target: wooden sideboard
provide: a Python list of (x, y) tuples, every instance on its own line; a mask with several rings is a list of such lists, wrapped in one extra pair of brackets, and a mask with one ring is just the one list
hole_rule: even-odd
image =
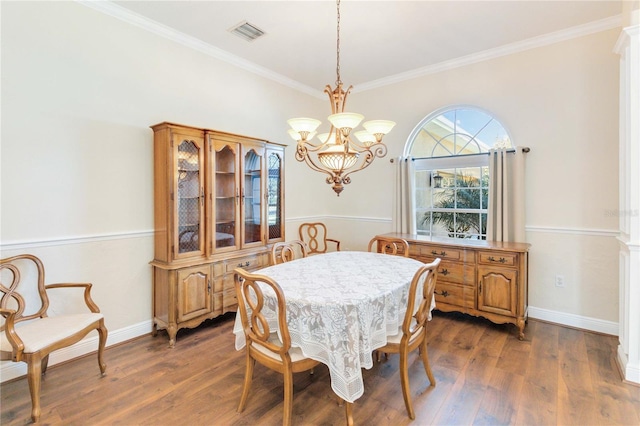
[(524, 339), (524, 331), (528, 305), (528, 252), (531, 244), (459, 239), (449, 239), (410, 234), (391, 233), (383, 235), (406, 239), (409, 244), (410, 257), (428, 263), (437, 258), (442, 258), (439, 268), (435, 294), (436, 302), (436, 309), (447, 312), (455, 311), (482, 317), (496, 323), (512, 323), (518, 327), (520, 340)]

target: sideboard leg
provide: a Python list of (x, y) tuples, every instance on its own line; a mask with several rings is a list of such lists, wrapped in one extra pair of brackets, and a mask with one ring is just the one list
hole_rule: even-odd
[(517, 326), (519, 330), (519, 340), (524, 340), (524, 335), (525, 321), (523, 318), (519, 318), (515, 321), (517, 322)]

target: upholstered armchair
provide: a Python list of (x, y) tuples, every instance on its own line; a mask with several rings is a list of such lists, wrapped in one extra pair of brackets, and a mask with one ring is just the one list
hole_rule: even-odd
[[(91, 331), (96, 330), (99, 336), (98, 353), (98, 363), (101, 373), (105, 375), (106, 367), (103, 357), (108, 332), (104, 324), (104, 319), (98, 307), (90, 297), (91, 283), (75, 284), (67, 283), (45, 285), (44, 267), (40, 259), (32, 255), (24, 254), (0, 260), (0, 312), (2, 323), (0, 327), (0, 360), (10, 360), (14, 362), (25, 362), (27, 366), (27, 376), (32, 402), (31, 418), (34, 422), (38, 421), (41, 412), (40, 405), (40, 393), (41, 375), (46, 372), (50, 353), (62, 348), (70, 346), (80, 341)], [(62, 315), (48, 316), (49, 300), (47, 292), (64, 288), (82, 289), (87, 312)]]

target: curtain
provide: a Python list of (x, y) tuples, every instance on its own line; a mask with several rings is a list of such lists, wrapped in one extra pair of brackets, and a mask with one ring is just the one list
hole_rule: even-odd
[(394, 204), (394, 221), (395, 232), (412, 234), (415, 233), (415, 219), (413, 203), (414, 175), (413, 161), (411, 157), (398, 157), (396, 160), (396, 176)]
[(525, 242), (524, 178), (525, 166), (523, 149), (516, 147), (515, 152), (502, 148), (489, 150), (489, 183), (487, 230), (487, 240), (511, 242)]

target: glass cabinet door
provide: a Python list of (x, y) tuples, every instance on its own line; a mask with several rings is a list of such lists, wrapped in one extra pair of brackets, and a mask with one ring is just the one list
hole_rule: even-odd
[(270, 242), (282, 241), (284, 236), (283, 221), (283, 205), (284, 207), (283, 192), (283, 150), (267, 149), (267, 241)]
[(183, 137), (176, 134), (178, 141), (176, 150), (177, 168), (177, 175), (175, 193), (175, 209), (176, 225), (174, 240), (174, 250), (176, 257), (185, 257), (202, 254), (204, 246), (204, 230), (202, 225), (204, 217), (204, 161), (203, 141)]
[(239, 169), (239, 145), (235, 143), (216, 141), (214, 150), (215, 160), (214, 187), (215, 207), (213, 220), (215, 226), (213, 247), (217, 250), (231, 247), (235, 249), (239, 241), (239, 226), (238, 221), (240, 194), (238, 177)]
[(264, 153), (264, 148), (247, 146), (245, 150), (243, 161), (242, 191), (243, 205), (243, 244), (248, 245), (255, 243), (262, 243), (264, 237), (262, 225), (263, 223), (262, 185), (262, 173)]

